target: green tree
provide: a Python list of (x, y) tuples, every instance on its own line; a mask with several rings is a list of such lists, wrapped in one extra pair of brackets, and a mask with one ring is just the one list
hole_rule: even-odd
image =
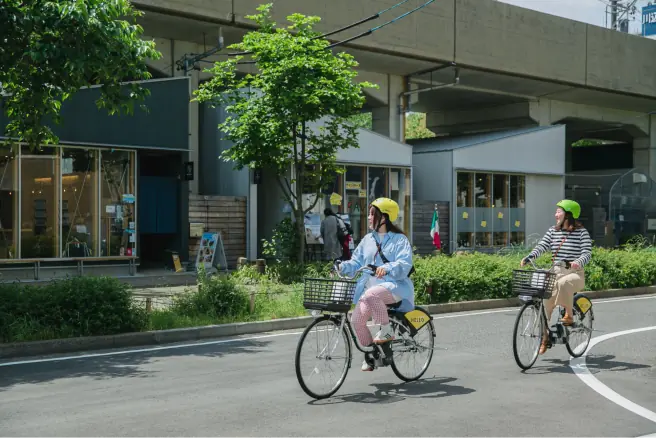
[[(304, 215), (314, 207), (321, 196), (321, 189), (332, 182), (337, 174), (343, 172), (336, 164), (336, 156), (339, 149), (358, 147), (357, 127), (348, 120), (365, 102), (362, 87), (376, 87), (372, 84), (355, 82), (357, 62), (347, 53), (333, 54), (329, 47), (329, 42), (312, 28), (321, 18), (296, 14), (287, 17), (291, 24), (286, 28), (277, 28), (270, 15), (271, 4), (259, 6), (257, 15), (247, 16), (258, 25), (258, 30), (247, 33), (242, 42), (229, 47), (249, 53), (259, 70), (259, 74), (238, 75), (236, 68), (243, 56), (239, 56), (217, 63), (209, 70), (214, 76), (196, 91), (196, 100), (225, 106), (226, 111), (231, 115), (218, 127), (234, 145), (222, 154), (225, 161), (234, 161), (236, 169), (258, 167), (275, 172), (277, 182), (292, 210), (300, 242), (297, 260), (301, 264), (304, 259)], [(303, 205), (303, 194), (315, 194), (312, 205)]]
[(364, 113), (360, 113), (352, 115), (349, 119), (351, 123), (353, 123), (357, 127), (371, 130), (373, 125), (372, 114), (371, 112), (366, 112)]
[(417, 113), (411, 112), (406, 115), (406, 139), (413, 139), (430, 138), (435, 137), (435, 133), (430, 130), (426, 128), (426, 115), (422, 113)]
[(67, 0), (47, 1), (0, 0), (0, 88), (4, 95), (1, 106), (11, 121), (5, 129), (5, 135), (17, 141), (25, 142), (32, 148), (45, 144), (57, 143), (58, 139), (48, 125), (50, 119), (57, 123), (61, 122), (60, 111), (62, 102), (83, 87), (102, 84), (101, 96), (96, 103), (99, 108), (106, 108), (110, 114), (125, 112), (132, 113), (134, 102), (145, 98), (148, 92), (136, 83), (122, 89), (120, 82), (128, 80), (143, 80), (151, 77), (146, 65), (146, 59), (158, 59), (161, 55), (155, 48), (154, 42), (140, 39), (143, 29), (134, 21), (141, 13), (133, 8), (128, 0)]

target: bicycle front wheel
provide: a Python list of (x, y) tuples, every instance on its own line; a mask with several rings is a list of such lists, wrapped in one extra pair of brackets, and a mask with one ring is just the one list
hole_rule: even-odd
[(531, 368), (537, 359), (542, 339), (544, 335), (543, 320), (540, 313), (541, 307), (539, 304), (532, 302), (524, 304), (517, 316), (513, 332), (513, 351), (515, 360), (518, 366), (524, 370)]
[[(352, 360), (351, 345), (346, 324), (340, 332), (341, 321), (337, 318), (326, 315), (314, 320), (303, 332), (297, 346), (295, 360), (296, 373), (299, 384), (306, 394), (316, 399), (322, 399), (332, 396), (342, 385), (348, 372)], [(346, 319), (346, 314), (341, 317)]]

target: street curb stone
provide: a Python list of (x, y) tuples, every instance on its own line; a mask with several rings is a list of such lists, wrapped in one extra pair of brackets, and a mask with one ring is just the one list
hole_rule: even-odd
[[(99, 336), (40, 341), (0, 344), (0, 359), (78, 352), (83, 351), (146, 346), (233, 336), (305, 328), (313, 318), (309, 316), (252, 322), (247, 322), (145, 332), (131, 333), (109, 336)], [(520, 306), (520, 301), (516, 298), (506, 298), (427, 305), (423, 306), (433, 315), (459, 312), (498, 309)], [(629, 289), (617, 289), (601, 291), (588, 291), (584, 293), (592, 299), (623, 297), (656, 294), (656, 285)]]

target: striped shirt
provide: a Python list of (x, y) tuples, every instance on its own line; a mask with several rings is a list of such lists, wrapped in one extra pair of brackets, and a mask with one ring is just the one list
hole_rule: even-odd
[(557, 230), (553, 225), (547, 232), (532, 252), (528, 256), (529, 259), (534, 260), (546, 251), (551, 250), (552, 256), (556, 254), (554, 261), (568, 261), (571, 263), (576, 263), (582, 267), (589, 263), (591, 256), (592, 243), (588, 231), (584, 228), (575, 229), (571, 232), (564, 230)]

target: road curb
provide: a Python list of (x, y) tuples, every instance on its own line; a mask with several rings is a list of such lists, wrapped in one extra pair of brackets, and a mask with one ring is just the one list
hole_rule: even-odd
[[(84, 337), (54, 340), (0, 344), (0, 359), (78, 352), (88, 350), (97, 350), (134, 347), (182, 342), (195, 341), (210, 338), (215, 338), (305, 328), (312, 319), (311, 315), (302, 317), (252, 322), (226, 324), (167, 330), (131, 333), (109, 336)], [(426, 305), (427, 310), (433, 315), (459, 312), (497, 309), (520, 306), (520, 302), (516, 297), (505, 299), (495, 299)], [(619, 289), (584, 292), (592, 299), (598, 299), (656, 294), (656, 285), (629, 289)]]

